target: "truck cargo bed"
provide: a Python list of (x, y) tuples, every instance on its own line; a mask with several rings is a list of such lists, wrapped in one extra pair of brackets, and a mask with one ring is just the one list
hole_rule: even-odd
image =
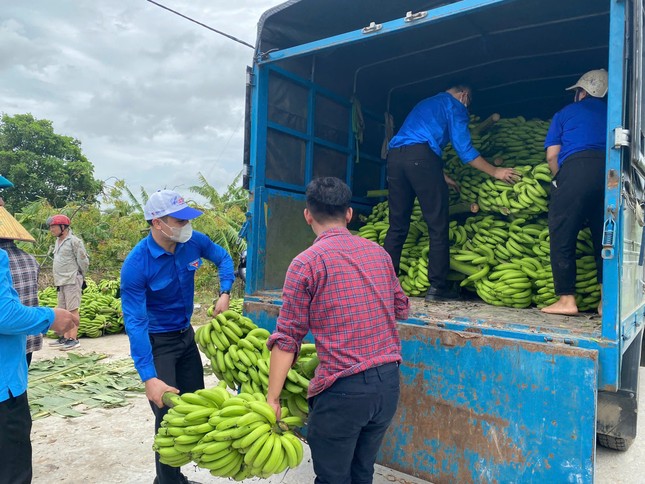
[[(464, 326), (461, 330), (470, 331), (477, 331), (485, 328), (510, 329), (520, 332), (540, 333), (573, 334), (580, 336), (600, 337), (601, 319), (597, 313), (588, 312), (573, 316), (548, 315), (535, 308), (519, 309), (492, 306), (477, 299), (463, 299), (456, 301), (426, 303), (423, 298), (412, 297), (409, 319), (409, 323), (445, 326), (451, 323)], [(281, 291), (263, 291), (251, 296), (247, 295), (247, 305), (256, 303), (273, 305), (276, 317), (281, 301)]]
[(601, 326), (601, 317), (596, 313), (587, 312), (574, 316), (548, 315), (535, 308), (519, 309), (492, 306), (476, 299), (445, 302), (426, 303), (422, 298), (410, 297), (411, 305), (410, 318), (417, 319), (430, 323), (439, 324), (449, 321), (463, 322), (470, 325), (474, 328), (481, 327), (507, 328), (512, 325), (516, 329), (539, 333), (560, 332), (569, 332), (584, 335), (600, 334)]

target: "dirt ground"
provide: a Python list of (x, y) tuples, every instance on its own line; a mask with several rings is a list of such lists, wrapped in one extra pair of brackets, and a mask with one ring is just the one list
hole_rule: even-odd
[[(151, 449), (154, 430), (153, 415), (145, 396), (141, 395), (133, 397), (130, 406), (112, 409), (92, 409), (84, 416), (73, 418), (52, 416), (34, 421), (32, 431), (34, 484), (66, 483), (71, 484), (153, 483), (154, 477), (154, 455)], [(92, 339), (82, 338), (79, 353), (94, 352), (110, 355), (105, 361), (129, 357), (129, 346), (127, 337), (122, 334)], [(250, 479), (243, 482), (298, 484), (312, 483), (314, 475), (308, 447), (305, 446), (305, 458), (298, 468), (268, 479)], [(420, 484), (426, 482), (377, 465), (374, 483)], [(212, 477), (209, 472), (192, 465), (183, 466), (182, 471), (189, 479), (204, 483), (232, 483), (230, 479)], [(33, 360), (52, 359), (65, 353), (47, 345), (50, 340), (45, 339), (44, 348), (34, 354)], [(206, 386), (216, 385), (217, 381), (213, 375), (206, 377)]]

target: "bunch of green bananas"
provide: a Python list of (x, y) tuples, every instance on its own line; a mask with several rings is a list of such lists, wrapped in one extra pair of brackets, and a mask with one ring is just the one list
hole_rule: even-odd
[[(243, 312), (243, 306), (244, 298), (232, 298), (229, 303), (229, 310), (233, 310), (240, 314), (244, 313)], [(208, 317), (213, 317), (214, 311), (215, 309), (215, 305), (212, 305), (208, 308), (206, 313)]]
[(207, 324), (198, 328), (195, 334), (195, 340), (200, 350), (209, 358), (214, 373), (220, 381), (225, 381), (231, 389), (236, 389), (242, 383), (247, 383), (251, 388), (244, 388), (253, 392), (262, 390), (259, 378), (254, 372), (254, 378), (250, 378), (248, 367), (255, 368), (264, 351), (268, 358), (269, 353), (265, 343), (270, 334), (267, 330), (258, 327), (248, 318), (230, 309), (218, 315)]
[[(479, 185), (477, 203), (482, 211), (491, 213), (496, 212), (505, 215), (513, 214), (518, 217), (531, 217), (548, 211), (548, 188), (550, 188), (551, 176), (550, 170), (546, 164), (534, 166), (518, 166), (514, 168), (522, 175), (522, 179), (513, 185), (489, 178)], [(545, 183), (543, 187), (540, 182)]]
[(389, 223), (385, 221), (378, 221), (374, 222), (370, 222), (364, 225), (359, 229), (359, 233), (362, 237), (373, 241), (382, 245), (383, 243), (389, 227)]
[(57, 306), (57, 290), (55, 286), (50, 286), (38, 292), (38, 298), (40, 306), (53, 308)]
[(474, 281), (477, 294), (486, 302), (493, 305), (520, 308), (525, 308), (531, 306), (533, 295), (533, 283), (526, 272), (534, 273), (542, 267), (540, 263), (534, 259), (529, 257), (512, 259), (512, 262), (506, 262), (496, 265), (486, 276)]
[(251, 394), (243, 392), (233, 396), (221, 386), (180, 395), (170, 393), (164, 394), (164, 402), (171, 407), (154, 439), (153, 448), (160, 456), (160, 462), (177, 467), (194, 460), (199, 467), (210, 470), (212, 475), (220, 477), (231, 477), (237, 481), (257, 476), (265, 478), (298, 466), (304, 457), (302, 443), (290, 429), (303, 426), (303, 419), (289, 414), (288, 407), (281, 408), (281, 420), (277, 421), (273, 410), (262, 393)]
[(120, 287), (120, 278), (115, 279), (104, 279), (100, 280), (97, 286), (100, 292), (111, 295), (111, 296), (116, 298), (119, 293)]
[[(215, 317), (210, 323), (198, 328), (195, 335), (196, 342), (200, 350), (209, 358), (214, 373), (218, 379), (225, 382), (233, 390), (239, 389), (246, 393), (267, 393), (268, 383), (270, 355), (266, 342), (270, 334), (266, 329), (257, 327), (251, 320), (229, 309)], [(307, 413), (306, 392), (317, 363), (314, 344), (303, 344), (297, 362), (289, 372), (281, 396), (292, 412), (297, 415)]]

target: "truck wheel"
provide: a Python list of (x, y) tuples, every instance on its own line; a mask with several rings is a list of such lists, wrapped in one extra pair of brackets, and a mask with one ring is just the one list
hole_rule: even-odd
[(621, 364), (621, 389), (616, 392), (598, 391), (597, 424), (597, 442), (604, 447), (625, 452), (636, 438), (637, 428), (639, 389), (639, 370), (643, 337), (643, 329), (640, 334), (635, 338), (623, 354)]
[(633, 442), (633, 439), (617, 437), (612, 436), (603, 434), (597, 434), (598, 439), (598, 443), (603, 447), (615, 450), (622, 451), (626, 451), (630, 447)]

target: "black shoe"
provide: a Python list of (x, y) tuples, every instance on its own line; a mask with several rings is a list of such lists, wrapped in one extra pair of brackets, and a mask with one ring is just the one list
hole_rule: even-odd
[(432, 287), (429, 288), (425, 297), (425, 302), (456, 300), (460, 298), (458, 290), (450, 288), (443, 289), (439, 289)]
[[(182, 480), (181, 481), (182, 484), (201, 484), (200, 482), (196, 481), (188, 480), (187, 477), (182, 474), (181, 477)], [(159, 481), (157, 476), (155, 479), (153, 482), (153, 484), (158, 484)]]

